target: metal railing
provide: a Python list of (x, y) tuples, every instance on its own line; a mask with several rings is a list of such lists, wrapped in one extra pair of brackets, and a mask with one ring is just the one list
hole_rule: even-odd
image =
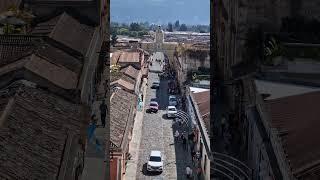
[(250, 168), (242, 162), (237, 159), (225, 154), (220, 153), (216, 152), (213, 152), (212, 155), (212, 160), (213, 158), (212, 165), (211, 169), (214, 175), (215, 171), (216, 172), (227, 178), (232, 179), (242, 179), (251, 180), (252, 178), (252, 169)]

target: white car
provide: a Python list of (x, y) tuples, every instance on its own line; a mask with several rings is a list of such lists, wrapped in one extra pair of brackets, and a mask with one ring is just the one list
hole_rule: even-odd
[(177, 108), (174, 106), (168, 106), (167, 109), (167, 116), (168, 118), (175, 117), (176, 117), (177, 112)]
[(177, 99), (175, 95), (170, 95), (169, 98), (169, 106), (177, 106)]
[(147, 171), (152, 172), (162, 172), (163, 170), (163, 163), (162, 156), (160, 151), (151, 151), (148, 161), (147, 166)]

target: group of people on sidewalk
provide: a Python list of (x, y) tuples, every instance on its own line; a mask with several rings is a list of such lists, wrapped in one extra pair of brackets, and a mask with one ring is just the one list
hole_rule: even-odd
[[(196, 175), (197, 179), (201, 180), (201, 176), (202, 170), (200, 164), (201, 155), (200, 151), (196, 151), (195, 144), (195, 133), (194, 131), (188, 134), (184, 129), (183, 131), (182, 123), (181, 121), (177, 121), (178, 125), (179, 125), (174, 134), (176, 144), (177, 143), (182, 142), (183, 148), (184, 150), (189, 151), (188, 146), (189, 145), (190, 145), (190, 149), (192, 160), (192, 166), (188, 165), (189, 166), (186, 166), (185, 174), (187, 179), (191, 179), (195, 178), (193, 175), (193, 171), (196, 171)], [(178, 128), (183, 132), (180, 133), (178, 129)]]

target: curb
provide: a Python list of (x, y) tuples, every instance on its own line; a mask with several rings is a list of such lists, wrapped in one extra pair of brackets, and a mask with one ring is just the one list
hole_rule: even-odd
[[(142, 133), (140, 127), (142, 127), (143, 123), (143, 115), (145, 108), (145, 103), (147, 87), (146, 84), (148, 80), (149, 79), (144, 78), (143, 83), (143, 93), (144, 95), (143, 100), (143, 104), (142, 111), (136, 113), (136, 116), (134, 120), (133, 131), (132, 139), (129, 144), (129, 152), (132, 156), (132, 158), (131, 160), (127, 162), (127, 165), (124, 177), (124, 180), (129, 180), (136, 179), (137, 165), (138, 160), (139, 156), (139, 151), (141, 141)], [(141, 116), (142, 116), (142, 117), (138, 117)], [(140, 118), (139, 120), (137, 119)]]

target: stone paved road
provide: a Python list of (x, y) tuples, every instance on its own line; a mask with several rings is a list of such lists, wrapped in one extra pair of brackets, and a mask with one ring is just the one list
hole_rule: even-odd
[[(185, 179), (184, 174), (185, 169), (186, 165), (191, 165), (191, 157), (190, 153), (182, 148), (182, 144), (178, 144), (176, 148), (174, 141), (172, 125), (173, 123), (172, 119), (167, 119), (165, 116), (166, 111), (165, 110), (168, 104), (168, 100), (167, 87), (168, 87), (167, 80), (160, 80), (157, 74), (150, 72), (148, 82), (149, 86), (147, 90), (146, 97), (146, 105), (147, 107), (151, 99), (156, 98), (156, 100), (159, 104), (159, 112), (156, 114), (150, 114), (144, 112), (141, 144), (140, 145), (136, 180), (150, 180), (157, 179), (172, 180), (176, 180)], [(149, 154), (152, 150), (159, 150), (162, 152), (164, 160), (164, 171), (160, 174), (153, 174), (147, 173), (146, 168), (146, 163), (148, 159)], [(160, 88), (157, 90), (149, 88), (152, 82), (157, 80), (160, 81)], [(158, 53), (155, 55), (159, 55)]]

